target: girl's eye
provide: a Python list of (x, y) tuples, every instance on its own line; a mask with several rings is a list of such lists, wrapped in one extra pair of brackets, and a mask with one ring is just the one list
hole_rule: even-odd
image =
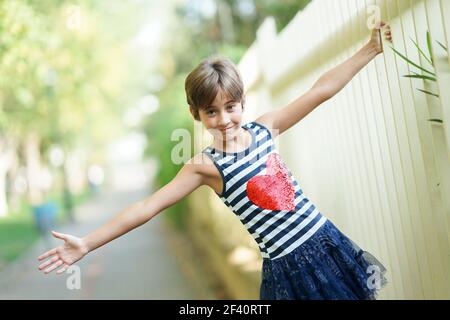
[(235, 105), (232, 105), (228, 106), (228, 109), (233, 109), (237, 106)]
[(206, 114), (209, 116), (213, 115), (215, 112), (214, 110), (209, 110), (211, 111), (207, 111)]

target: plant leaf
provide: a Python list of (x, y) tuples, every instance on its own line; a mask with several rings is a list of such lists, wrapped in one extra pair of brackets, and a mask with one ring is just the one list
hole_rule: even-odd
[(420, 47), (416, 41), (414, 41), (410, 36), (410, 39), (414, 44), (419, 51), (422, 56), (432, 65), (433, 65), (433, 63), (431, 59), (426, 56), (426, 55)]
[(436, 77), (433, 77), (421, 74), (417, 73), (413, 71), (411, 72), (415, 75), (417, 75), (424, 76), (432, 78), (435, 80), (437, 80)]
[(429, 31), (427, 31), (427, 45), (428, 49), (431, 59), (432, 65), (434, 66), (433, 50), (432, 45), (431, 35)]
[(448, 49), (445, 45), (440, 42), (436, 40), (437, 43), (447, 52), (448, 52)]
[(429, 91), (423, 90), (418, 88), (416, 89), (426, 94), (434, 96), (438, 98), (439, 98), (439, 95), (431, 92)]
[(408, 63), (425, 72), (435, 77), (436, 76), (435, 73), (432, 72), (418, 65), (410, 60), (405, 56), (395, 49), (396, 48), (391, 47), (392, 50)]
[(439, 119), (430, 119), (427, 121), (441, 123), (442, 125), (443, 121), (444, 120)]
[(413, 75), (404, 75), (404, 77), (408, 78), (412, 78), (426, 80), (432, 81), (436, 82), (437, 80), (436, 78), (428, 76), (417, 74)]

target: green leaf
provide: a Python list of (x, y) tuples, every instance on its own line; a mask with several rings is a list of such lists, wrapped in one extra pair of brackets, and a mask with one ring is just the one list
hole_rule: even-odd
[(447, 52), (448, 52), (448, 49), (445, 45), (440, 42), (436, 40), (437, 43)]
[(422, 56), (431, 64), (433, 65), (433, 63), (431, 59), (425, 54), (416, 41), (414, 41), (410, 36), (410, 39), (414, 44), (419, 51)]
[(413, 74), (415, 75), (404, 75), (404, 77), (408, 78), (412, 78), (426, 80), (432, 81), (436, 82), (438, 80), (434, 77), (433, 77), (417, 74)]
[(433, 52), (431, 36), (429, 31), (427, 31), (427, 45), (428, 49), (431, 59), (432, 64), (434, 67), (434, 63)]
[(416, 88), (418, 89), (416, 90), (418, 90), (426, 94), (434, 96), (438, 98), (439, 98), (439, 95), (431, 92), (429, 91), (424, 90)]
[(408, 63), (421, 70), (435, 77), (436, 76), (435, 73), (432, 72), (418, 65), (410, 60), (405, 56), (395, 49), (396, 48), (391, 47), (392, 50), (403, 59)]
[(430, 119), (427, 121), (441, 123), (442, 125), (443, 121), (444, 120), (439, 119)]

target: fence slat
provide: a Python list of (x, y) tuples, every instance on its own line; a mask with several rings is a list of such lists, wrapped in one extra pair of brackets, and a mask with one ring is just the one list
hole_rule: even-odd
[[(446, 69), (449, 65), (443, 63), (438, 71), (439, 86), (419, 80), (403, 77), (415, 70), (404, 61), (385, 42), (385, 51), (358, 74), (341, 92), (318, 108), (280, 138), (279, 149), (288, 163), (306, 195), (352, 239), (379, 258), (388, 268), (389, 285), (380, 297), (392, 299), (450, 299), (449, 273), (450, 269), (450, 223), (450, 182), (448, 130), (450, 107), (450, 74)], [(411, 39), (426, 49), (426, 29), (448, 46), (450, 31), (450, 2), (442, 0), (315, 0), (282, 31), (267, 43), (256, 43), (240, 64), (240, 68), (250, 73), (248, 94), (269, 101), (262, 110), (255, 109), (262, 102), (256, 98), (246, 104), (257, 114), (288, 103), (309, 89), (321, 74), (347, 59), (363, 46), (371, 34), (366, 25), (368, 5), (378, 5), (383, 19), (391, 23), (395, 48), (423, 67), (432, 68), (420, 54)], [(438, 91), (441, 95), (440, 99), (426, 95), (417, 89)], [(442, 116), (446, 127), (428, 122), (431, 118)], [(438, 56), (450, 61), (442, 50)], [(264, 42), (266, 38), (260, 37), (257, 42)]]

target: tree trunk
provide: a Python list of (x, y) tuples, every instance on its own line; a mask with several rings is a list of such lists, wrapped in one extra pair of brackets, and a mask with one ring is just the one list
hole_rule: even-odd
[(30, 132), (26, 138), (25, 147), (25, 156), (27, 177), (28, 187), (28, 199), (32, 205), (40, 205), (43, 201), (43, 193), (41, 189), (40, 176), (41, 170), (39, 145), (40, 143), (40, 137), (34, 132)]
[(10, 183), (10, 190), (7, 190), (7, 198), (10, 211), (14, 212), (18, 211), (20, 207), (20, 197), (21, 195), (19, 190), (17, 190), (15, 185), (17, 180), (20, 176), (21, 169), (20, 168), (20, 162), (18, 154), (18, 146), (16, 143), (13, 148), (13, 154), (11, 166), (8, 172), (7, 177)]
[(0, 138), (0, 217), (6, 217), (8, 213), (8, 206), (6, 194), (6, 176), (8, 171), (12, 166), (14, 158), (14, 151), (11, 142), (4, 138)]

